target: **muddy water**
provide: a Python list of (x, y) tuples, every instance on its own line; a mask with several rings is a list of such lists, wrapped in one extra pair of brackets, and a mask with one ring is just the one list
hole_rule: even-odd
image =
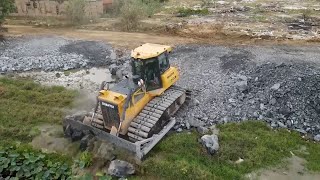
[(111, 82), (111, 87), (115, 79), (111, 74), (109, 70), (104, 68), (92, 68), (90, 69), (86, 69), (66, 71), (58, 71), (46, 72), (42, 71), (38, 72), (35, 71), (31, 72), (25, 72), (16, 74), (17, 76), (24, 77), (29, 77), (33, 79), (41, 84), (46, 85), (54, 85), (63, 86), (67, 88), (72, 89), (84, 91), (90, 94), (92, 93), (96, 94), (99, 89), (102, 81)]
[(103, 81), (110, 82), (114, 81), (114, 79), (109, 70), (107, 69), (97, 68), (93, 68), (86, 71), (87, 74), (83, 76), (86, 79), (96, 83), (99, 84)]

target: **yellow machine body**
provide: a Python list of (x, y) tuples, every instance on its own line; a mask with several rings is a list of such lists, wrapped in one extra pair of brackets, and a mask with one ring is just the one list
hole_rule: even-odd
[[(109, 126), (105, 123), (105, 128), (111, 130), (112, 128), (116, 128), (120, 134), (125, 135), (127, 132), (131, 122), (153, 98), (160, 95), (174, 84), (179, 78), (179, 73), (176, 67), (170, 67), (160, 75), (161, 83), (161, 87), (157, 89), (149, 91), (143, 91), (144, 87), (137, 88), (137, 90), (132, 93), (130, 102), (128, 108), (125, 108), (125, 104), (129, 95), (116, 92), (111, 89), (105, 89), (101, 90), (98, 97), (99, 101), (103, 103), (107, 103), (108, 106), (112, 106), (116, 107), (121, 121), (121, 127), (115, 127)], [(166, 46), (153, 44), (145, 44), (132, 51), (131, 55), (134, 61), (139, 60), (147, 61), (151, 58), (155, 58), (161, 54), (165, 53), (169, 53), (173, 50), (170, 46)], [(122, 115), (125, 110), (125, 117)]]

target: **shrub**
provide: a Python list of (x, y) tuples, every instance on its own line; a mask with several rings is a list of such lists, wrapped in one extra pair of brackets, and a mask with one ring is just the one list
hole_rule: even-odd
[(120, 25), (122, 29), (123, 30), (130, 31), (136, 28), (137, 28), (140, 23), (140, 20), (145, 17), (150, 17), (160, 10), (162, 5), (161, 3), (166, 2), (162, 0), (118, 0), (113, 3), (112, 7), (113, 8), (109, 10), (108, 14), (114, 17), (119, 17), (120, 21)]
[(144, 10), (144, 11), (148, 17), (150, 17), (154, 15), (161, 7), (161, 1), (157, 0), (145, 0), (143, 1), (142, 2), (142, 6)]
[(4, 19), (7, 15), (14, 10), (14, 6), (13, 2), (15, 1), (12, 0), (1, 0), (0, 3), (0, 27), (2, 23), (3, 23)]
[(124, 30), (129, 31), (138, 27), (140, 21), (145, 14), (143, 10), (143, 8), (140, 1), (133, 0), (129, 0), (121, 7), (120, 12), (120, 24)]
[(88, 19), (85, 14), (86, 0), (69, 0), (66, 9), (66, 14), (72, 24), (79, 24), (83, 23)]

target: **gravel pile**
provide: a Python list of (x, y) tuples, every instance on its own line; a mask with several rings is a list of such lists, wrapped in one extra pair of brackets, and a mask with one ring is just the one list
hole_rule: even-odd
[(173, 64), (177, 65), (182, 71), (179, 85), (193, 90), (195, 94), (195, 98), (185, 113), (180, 113), (176, 120), (181, 121), (174, 127), (181, 132), (181, 128), (189, 129), (191, 127), (197, 127), (201, 126), (208, 127), (218, 123), (238, 122), (250, 119), (266, 121), (272, 128), (287, 128), (296, 130), (304, 134), (307, 133), (314, 136), (320, 133), (320, 97), (319, 93), (320, 85), (320, 72), (319, 65), (316, 61), (320, 58), (320, 54), (316, 47), (300, 52), (293, 48), (288, 47), (274, 48), (247, 47), (239, 48), (227, 48), (219, 46), (179, 46), (173, 55), (172, 60)]
[(33, 38), (35, 37), (12, 38), (0, 42), (0, 73), (19, 71), (40, 70), (48, 71), (59, 70), (65, 70), (96, 66), (103, 66), (110, 65), (115, 60), (114, 51), (110, 45), (104, 43), (91, 41), (74, 41), (56, 37), (41, 37)]
[(308, 133), (316, 135), (320, 133), (320, 96), (319, 92), (320, 88), (320, 69), (310, 65), (297, 63), (291, 64), (283, 64), (267, 63), (248, 71), (247, 76), (243, 76), (241, 81), (235, 82), (246, 84), (241, 88), (235, 87), (234, 92), (228, 100), (228, 104), (226, 108), (230, 115), (229, 117), (234, 121), (239, 121), (247, 119), (254, 119), (263, 120), (269, 123), (274, 128), (278, 127), (294, 129), (302, 133)]

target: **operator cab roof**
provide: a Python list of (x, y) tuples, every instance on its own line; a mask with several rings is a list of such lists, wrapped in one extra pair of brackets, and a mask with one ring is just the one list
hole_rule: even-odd
[(158, 56), (164, 52), (170, 52), (172, 51), (172, 47), (170, 46), (155, 44), (147, 43), (138, 47), (131, 52), (131, 57), (133, 57), (135, 59), (148, 59), (153, 58)]

